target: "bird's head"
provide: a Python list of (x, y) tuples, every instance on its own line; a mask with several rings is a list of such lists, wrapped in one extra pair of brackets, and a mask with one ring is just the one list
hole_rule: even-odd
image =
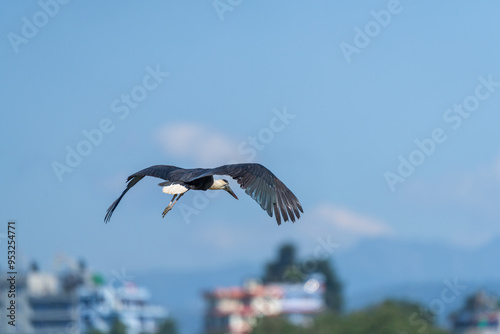
[(226, 191), (236, 199), (238, 199), (238, 197), (236, 195), (232, 190), (229, 185), (229, 183), (227, 180), (223, 179), (218, 179), (220, 180), (214, 180), (214, 184), (212, 185), (211, 189), (216, 190), (224, 190)]

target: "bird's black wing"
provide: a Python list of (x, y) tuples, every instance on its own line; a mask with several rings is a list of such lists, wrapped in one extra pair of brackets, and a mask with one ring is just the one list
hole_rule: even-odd
[(178, 167), (165, 165), (156, 165), (144, 169), (135, 173), (131, 175), (127, 178), (127, 187), (118, 198), (118, 199), (114, 201), (108, 209), (104, 220), (107, 223), (110, 219), (114, 211), (125, 194), (136, 184), (143, 178), (146, 176), (157, 177), (168, 181), (171, 176), (173, 172), (178, 171), (183, 169)]
[(299, 211), (303, 213), (302, 207), (299, 201), (296, 197), (272, 172), (262, 165), (254, 163), (244, 163), (240, 164), (225, 165), (211, 169), (205, 169), (193, 170), (191, 180), (210, 175), (228, 175), (237, 181), (247, 194), (253, 198), (271, 218), (273, 215), (273, 210), (278, 225), (281, 225), (281, 215), (286, 223), (289, 218), (293, 222), (300, 217)]

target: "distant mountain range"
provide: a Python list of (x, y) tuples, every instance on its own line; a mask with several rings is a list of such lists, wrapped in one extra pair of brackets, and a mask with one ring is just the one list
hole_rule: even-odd
[[(381, 301), (388, 298), (413, 300), (438, 313), (438, 321), (443, 326), (448, 325), (447, 317), (450, 312), (461, 307), (465, 298), (480, 289), (500, 295), (500, 269), (498, 265), (500, 252), (500, 239), (494, 240), (484, 247), (471, 250), (443, 243), (417, 242), (408, 242), (392, 239), (373, 239), (361, 242), (353, 248), (333, 254), (332, 263), (344, 285), (344, 293), (347, 311), (358, 309)], [(147, 287), (152, 293), (154, 302), (167, 307), (178, 321), (182, 332), (186, 334), (200, 333), (203, 324), (204, 302), (202, 292), (218, 286), (241, 285), (246, 278), (262, 276), (265, 258), (262, 263), (234, 265), (215, 269), (180, 273), (163, 270), (144, 272), (134, 275), (136, 282)]]
[(414, 242), (410, 243), (391, 239), (375, 239), (362, 242), (356, 247), (344, 253), (339, 253), (334, 260), (339, 274), (344, 280), (349, 288), (356, 290), (373, 287), (375, 285), (384, 285), (400, 283), (431, 281), (441, 281), (447, 278), (457, 278), (461, 281), (480, 281), (496, 279), (500, 280), (500, 270), (497, 265), (500, 249), (500, 239), (494, 240), (487, 245), (477, 249), (467, 249), (443, 243), (433, 242), (422, 243)]

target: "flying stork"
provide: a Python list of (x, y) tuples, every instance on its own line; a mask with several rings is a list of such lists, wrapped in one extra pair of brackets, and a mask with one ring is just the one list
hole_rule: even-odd
[(225, 190), (236, 199), (238, 198), (231, 189), (227, 180), (223, 179), (214, 180), (214, 175), (227, 175), (236, 180), (242, 189), (250, 196), (272, 217), (274, 213), (278, 225), (281, 225), (281, 215), (286, 223), (289, 219), (293, 222), (300, 217), (299, 211), (303, 213), (302, 206), (294, 194), (269, 170), (261, 164), (253, 163), (243, 163), (225, 165), (210, 169), (197, 168), (193, 169), (187, 169), (166, 165), (157, 165), (146, 168), (131, 175), (127, 179), (127, 187), (117, 199), (108, 209), (104, 221), (107, 223), (124, 195), (145, 176), (157, 177), (166, 181), (159, 184), (164, 193), (173, 195), (172, 200), (163, 212), (162, 217), (166, 215), (180, 198), (189, 190)]

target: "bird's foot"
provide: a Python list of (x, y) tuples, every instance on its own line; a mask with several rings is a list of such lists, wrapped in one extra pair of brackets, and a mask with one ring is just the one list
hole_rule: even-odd
[(164, 218), (167, 213), (172, 209), (172, 206), (168, 205), (170, 206), (167, 206), (164, 210), (162, 214), (162, 218)]

